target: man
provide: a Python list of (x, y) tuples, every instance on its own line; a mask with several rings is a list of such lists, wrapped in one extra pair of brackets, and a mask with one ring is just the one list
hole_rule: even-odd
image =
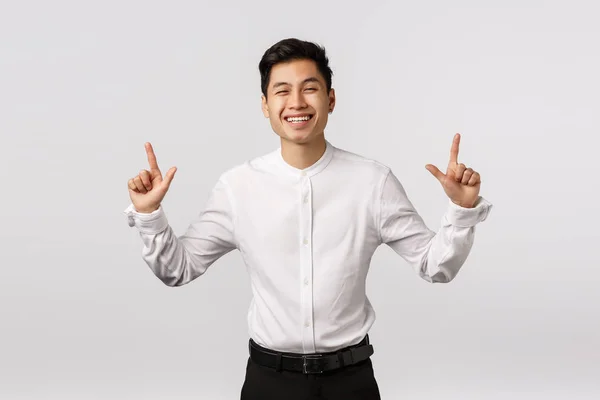
[(367, 335), (375, 319), (374, 311), (365, 293), (365, 284), (371, 258), (378, 246), (385, 243), (409, 263), (422, 279), (432, 283), (448, 283), (457, 275), (472, 247), (476, 224), (486, 219), (492, 205), (479, 195), (481, 181), (479, 173), (458, 162), (460, 134), (454, 137), (445, 174), (432, 165), (425, 166), (441, 184), (450, 201), (438, 233), (429, 230), (409, 200), (400, 182), (387, 166), (333, 146), (323, 135), (327, 121), (335, 106), (335, 92), (331, 85), (332, 75), (324, 49), (314, 43), (288, 38), (275, 44), (265, 52), (259, 64), (263, 112), (282, 145), (275, 151), (231, 168), (220, 176), (204, 209), (181, 237), (177, 237), (169, 225), (161, 203), (177, 171), (174, 166), (163, 176), (150, 143), (145, 143), (150, 168), (127, 182), (132, 203), (126, 210), (130, 225), (138, 228), (143, 244), (143, 258), (156, 276), (169, 286), (185, 285), (201, 275), (220, 257), (237, 248), (241, 253), (251, 279), (253, 297), (248, 314), (249, 356), (241, 400), (326, 398), (330, 400), (380, 399), (370, 355), (374, 352)]

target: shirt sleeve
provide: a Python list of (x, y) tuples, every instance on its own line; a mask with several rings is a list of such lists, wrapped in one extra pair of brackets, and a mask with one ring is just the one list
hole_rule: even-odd
[(234, 232), (234, 211), (229, 186), (220, 178), (214, 187), (204, 208), (192, 221), (183, 235), (177, 237), (168, 222), (163, 206), (151, 213), (138, 213), (131, 203), (124, 212), (128, 218), (129, 226), (137, 228), (142, 241), (142, 257), (153, 272), (162, 282), (169, 286), (181, 286), (187, 284), (201, 275), (218, 259), (237, 247)]
[(448, 207), (441, 221), (441, 226), (436, 233), (429, 229), (409, 199), (402, 185), (392, 171), (388, 171), (381, 190), (379, 227), (381, 242), (386, 244), (411, 265), (421, 278), (431, 283), (448, 283), (455, 277), (466, 260), (473, 245), (476, 225), (486, 219), (493, 205), (480, 196), (473, 208), (464, 208), (455, 204), (449, 199)]

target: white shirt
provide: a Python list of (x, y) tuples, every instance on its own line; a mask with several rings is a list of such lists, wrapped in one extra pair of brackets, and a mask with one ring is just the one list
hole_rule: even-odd
[(231, 168), (220, 176), (202, 212), (192, 221), (184, 234), (178, 237), (169, 225), (163, 207), (149, 214), (138, 213), (131, 204), (125, 211), (131, 225), (138, 229), (143, 245), (142, 257), (156, 276), (169, 286), (185, 285), (200, 276), (220, 257), (235, 249), (239, 250), (248, 271), (253, 295), (247, 318), (249, 336), (262, 346), (280, 351), (309, 353), (333, 351), (358, 342), (367, 334), (375, 319), (375, 313), (365, 291), (366, 279), (372, 256), (379, 245), (385, 243), (411, 265), (420, 277), (431, 283), (451, 281), (457, 274), (472, 248), (476, 224), (486, 219), (492, 205), (480, 196), (474, 208), (463, 208), (450, 201), (437, 234), (428, 228), (409, 200), (403, 187), (390, 168), (378, 162), (335, 147), (327, 140), (325, 152), (316, 163), (302, 170), (289, 166), (282, 157), (280, 149)]

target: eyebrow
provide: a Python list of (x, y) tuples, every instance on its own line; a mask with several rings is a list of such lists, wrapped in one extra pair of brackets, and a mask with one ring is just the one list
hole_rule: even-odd
[[(321, 83), (318, 78), (314, 77), (308, 77), (301, 82), (301, 84), (305, 84), (311, 82)], [(291, 85), (287, 82), (277, 82), (273, 84), (272, 89), (274, 89), (280, 86), (289, 85)]]

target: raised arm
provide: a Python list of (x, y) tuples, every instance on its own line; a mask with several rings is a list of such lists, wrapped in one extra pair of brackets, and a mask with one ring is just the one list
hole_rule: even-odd
[(382, 183), (379, 212), (379, 225), (381, 240), (407, 261), (423, 279), (431, 283), (447, 283), (455, 278), (468, 256), (473, 245), (476, 225), (486, 219), (492, 207), (491, 203), (479, 195), (481, 182), (479, 173), (458, 163), (457, 159), (460, 136), (457, 134), (454, 138), (450, 154), (450, 161), (445, 175), (434, 166), (428, 163), (427, 168), (440, 182), (449, 199), (448, 207), (442, 219), (440, 228), (435, 232), (429, 229), (409, 199), (401, 183), (390, 170)]
[(169, 286), (181, 286), (190, 282), (202, 274), (219, 258), (237, 247), (234, 235), (234, 212), (229, 189), (223, 178), (220, 178), (210, 194), (208, 201), (201, 212), (190, 224), (184, 234), (178, 237), (168, 223), (167, 218), (161, 203), (168, 190), (177, 168), (172, 167), (163, 179), (151, 144), (146, 142), (146, 149), (150, 170), (142, 170), (139, 175), (127, 181), (132, 204), (123, 212), (128, 216), (129, 225), (138, 229), (143, 244), (142, 257), (153, 272), (162, 282)]

